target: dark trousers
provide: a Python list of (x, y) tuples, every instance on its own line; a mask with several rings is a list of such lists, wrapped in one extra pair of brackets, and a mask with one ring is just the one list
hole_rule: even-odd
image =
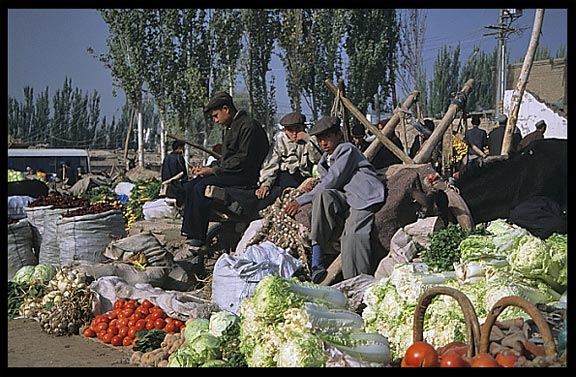
[(291, 174), (286, 171), (280, 171), (275, 182), (273, 187), (270, 188), (270, 192), (268, 196), (260, 200), (259, 199), (258, 208), (260, 210), (274, 203), (276, 199), (281, 195), (285, 188), (291, 187), (295, 188), (299, 186), (305, 179), (298, 173)]
[(187, 238), (192, 238), (204, 241), (206, 237), (209, 221), (209, 213), (213, 199), (205, 198), (204, 194), (206, 186), (213, 185), (221, 187), (240, 186), (252, 186), (255, 180), (245, 174), (227, 174), (217, 176), (213, 175), (204, 177), (198, 177), (190, 181), (186, 184), (185, 203), (181, 232), (187, 234)]

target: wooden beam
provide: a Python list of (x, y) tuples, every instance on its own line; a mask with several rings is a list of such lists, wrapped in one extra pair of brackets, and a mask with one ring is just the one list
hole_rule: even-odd
[[(376, 136), (378, 140), (382, 143), (399, 158), (405, 163), (411, 164), (413, 163), (412, 159), (408, 156), (399, 148), (375, 126), (360, 112), (358, 108), (354, 105), (346, 98), (341, 96), (342, 102), (347, 109), (367, 128)], [(325, 82), (331, 91), (336, 95), (338, 92), (338, 90), (328, 78)]]
[(464, 85), (461, 91), (456, 96), (448, 108), (446, 113), (429, 138), (424, 143), (414, 158), (414, 163), (419, 164), (428, 162), (435, 147), (441, 140), (448, 127), (451, 126), (457, 112), (461, 107), (465, 105), (465, 100), (471, 90), (474, 83), (474, 79), (469, 79)]
[(201, 145), (196, 144), (189, 141), (185, 139), (170, 133), (167, 133), (166, 136), (183, 142), (191, 146), (209, 154), (213, 156), (218, 159), (222, 158), (220, 157), (222, 156), (218, 153), (213, 151), (213, 150), (206, 148)]

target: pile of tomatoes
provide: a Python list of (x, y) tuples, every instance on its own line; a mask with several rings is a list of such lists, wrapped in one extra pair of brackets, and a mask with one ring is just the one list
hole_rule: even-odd
[(419, 341), (411, 344), (406, 351), (404, 357), (401, 362), (401, 367), (513, 367), (518, 358), (510, 353), (499, 353), (494, 357), (488, 353), (480, 353), (470, 358), (466, 356), (467, 346), (465, 343), (457, 341), (452, 342), (445, 346), (436, 349), (428, 343), (423, 341)]
[(144, 330), (161, 329), (168, 333), (178, 333), (183, 330), (186, 325), (183, 321), (169, 317), (160, 307), (156, 306), (146, 298), (139, 304), (137, 300), (133, 299), (117, 299), (113, 305), (113, 310), (95, 317), (91, 322), (89, 327), (84, 330), (83, 335), (87, 337), (96, 337), (103, 342), (115, 346), (134, 346), (139, 331)]

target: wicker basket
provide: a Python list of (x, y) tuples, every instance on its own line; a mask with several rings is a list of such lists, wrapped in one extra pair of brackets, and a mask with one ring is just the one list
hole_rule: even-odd
[(427, 308), (435, 297), (439, 295), (447, 295), (453, 297), (458, 303), (463, 311), (467, 327), (467, 357), (474, 357), (478, 352), (478, 341), (480, 340), (481, 332), (479, 322), (474, 308), (470, 300), (465, 294), (458, 290), (450, 287), (436, 286), (428, 289), (423, 293), (418, 302), (415, 312), (413, 328), (413, 342), (423, 341), (423, 334), (424, 316)]
[(531, 316), (537, 326), (544, 341), (544, 348), (547, 356), (556, 356), (556, 349), (555, 342), (548, 324), (542, 316), (536, 306), (521, 297), (515, 296), (508, 296), (502, 298), (496, 302), (490, 311), (484, 323), (481, 328), (481, 334), (480, 339), (479, 352), (488, 352), (490, 343), (490, 336), (491, 330), (497, 318), (502, 312), (506, 308), (509, 306), (516, 306), (522, 309)]

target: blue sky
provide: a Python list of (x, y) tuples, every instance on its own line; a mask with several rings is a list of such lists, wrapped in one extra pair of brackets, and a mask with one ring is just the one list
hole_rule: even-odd
[[(107, 26), (96, 9), (8, 9), (8, 36), (7, 40), (8, 74), (8, 95), (22, 101), (24, 86), (33, 86), (35, 95), (48, 86), (51, 100), (55, 90), (60, 89), (66, 76), (72, 80), (72, 86), (91, 94), (95, 89), (101, 97), (101, 116), (106, 115), (109, 123), (114, 115), (119, 118), (124, 101), (124, 94), (120, 90), (117, 97), (113, 97), (112, 77), (104, 65), (85, 51), (90, 46), (99, 54), (107, 52), (106, 38), (108, 34)], [(495, 36), (486, 36), (494, 31), (485, 27), (498, 24), (498, 9), (439, 9), (428, 9), (424, 56), (426, 71), (430, 75), (439, 50), (445, 45), (454, 47), (460, 42), (462, 63), (477, 47), (486, 52), (492, 52), (498, 43)], [(539, 45), (546, 47), (554, 54), (562, 46), (568, 47), (567, 8), (559, 9), (546, 9)], [(512, 62), (519, 61), (527, 51), (534, 21), (535, 9), (524, 9), (522, 16), (513, 23), (514, 28), (525, 29), (521, 34), (510, 34), (507, 43)], [(272, 63), (272, 72), (276, 78), (278, 111), (280, 115), (291, 111), (286, 93), (281, 64), (276, 58)]]

